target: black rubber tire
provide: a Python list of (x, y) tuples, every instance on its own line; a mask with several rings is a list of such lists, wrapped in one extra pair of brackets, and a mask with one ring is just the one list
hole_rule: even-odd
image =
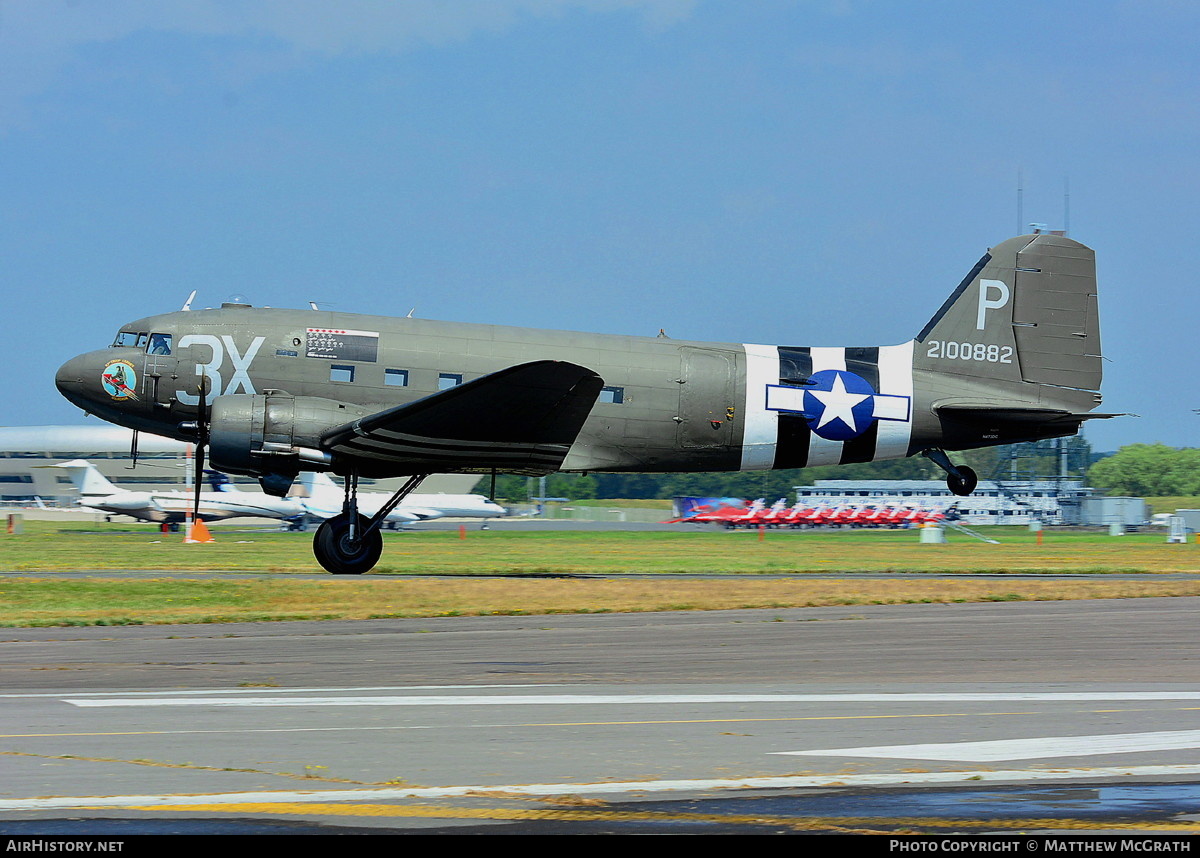
[[(362, 574), (374, 567), (381, 556), (383, 544), (382, 536), (377, 528), (354, 544), (349, 543), (349, 517), (344, 513), (323, 522), (314, 536), (313, 547), (314, 555), (323, 568), (333, 574)], [(364, 516), (358, 515), (360, 533), (365, 529), (368, 521)]]
[(959, 496), (968, 496), (974, 491), (978, 483), (978, 479), (974, 470), (966, 466), (960, 466), (957, 468), (961, 478), (957, 478), (953, 475), (948, 475), (947, 480), (947, 486), (952, 493)]

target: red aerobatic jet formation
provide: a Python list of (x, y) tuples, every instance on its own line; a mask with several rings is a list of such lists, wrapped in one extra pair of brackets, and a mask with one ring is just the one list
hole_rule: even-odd
[(918, 506), (900, 506), (888, 504), (841, 504), (834, 506), (819, 505), (814, 507), (799, 503), (789, 507), (783, 498), (768, 507), (762, 498), (739, 506), (726, 504), (702, 506), (689, 515), (675, 519), (669, 523), (716, 523), (728, 528), (879, 527), (910, 527), (957, 518), (953, 510), (929, 509)]

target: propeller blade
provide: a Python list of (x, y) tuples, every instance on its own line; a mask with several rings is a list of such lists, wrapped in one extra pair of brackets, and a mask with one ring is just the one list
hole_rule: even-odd
[(208, 439), (207, 376), (205, 372), (200, 378), (197, 424), (196, 458), (195, 463), (194, 480), (193, 522), (198, 516), (203, 473), (205, 465), (206, 450)]
[(202, 483), (200, 475), (202, 473), (205, 463), (205, 446), (202, 442), (196, 445), (196, 468), (195, 489), (193, 507), (193, 521), (198, 517), (198, 513)]

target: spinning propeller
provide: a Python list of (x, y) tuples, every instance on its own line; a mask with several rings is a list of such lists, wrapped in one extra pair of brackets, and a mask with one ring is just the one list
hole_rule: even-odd
[(183, 422), (179, 426), (180, 430), (195, 438), (194, 494), (192, 515), (193, 521), (198, 516), (202, 475), (205, 467), (206, 449), (210, 439), (209, 415), (207, 400), (207, 373), (202, 373), (198, 387), (198, 407), (196, 420)]
[(206, 449), (209, 439), (209, 419), (207, 403), (207, 374), (203, 373), (200, 378), (196, 441), (196, 455), (194, 477), (193, 522), (198, 516), (202, 479), (205, 463)]

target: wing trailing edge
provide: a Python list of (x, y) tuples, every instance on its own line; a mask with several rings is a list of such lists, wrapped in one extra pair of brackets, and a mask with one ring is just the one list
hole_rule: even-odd
[(557, 470), (577, 437), (603, 386), (603, 380), (590, 369), (564, 361), (537, 361), (510, 367), (407, 404), (372, 414), (323, 432), (321, 449), (352, 460), (363, 476), (392, 476), (427, 472), (499, 470), (510, 473), (544, 474)]

